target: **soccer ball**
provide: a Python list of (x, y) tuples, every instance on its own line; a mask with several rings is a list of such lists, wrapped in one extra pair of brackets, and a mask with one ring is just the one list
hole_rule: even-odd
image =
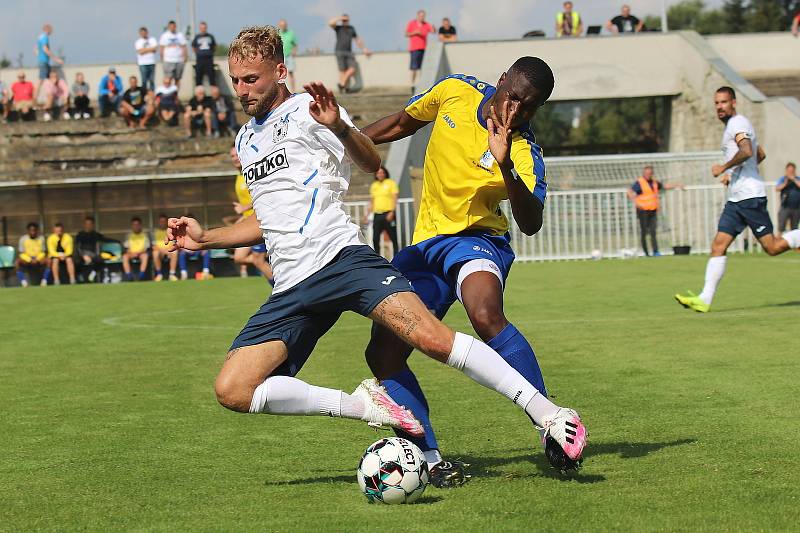
[(416, 445), (403, 438), (392, 437), (382, 439), (369, 446), (361, 460), (357, 470), (357, 479), (360, 487), (370, 503), (400, 504), (414, 502), (422, 495), (429, 481), (429, 469), (423, 453)]

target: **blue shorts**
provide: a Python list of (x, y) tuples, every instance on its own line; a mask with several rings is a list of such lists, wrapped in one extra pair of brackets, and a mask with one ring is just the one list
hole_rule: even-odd
[(487, 259), (496, 264), (505, 282), (515, 257), (514, 253), (510, 246), (508, 235), (494, 236), (481, 232), (464, 232), (456, 235), (434, 237), (403, 249), (394, 258), (392, 263), (410, 282), (418, 296), (432, 312), (441, 318), (456, 300), (456, 285), (458, 274), (458, 267), (473, 259)]
[(266, 253), (266, 245), (264, 243), (257, 245), (250, 248), (251, 252), (256, 253)]
[(718, 232), (723, 232), (735, 237), (741, 233), (748, 226), (757, 238), (773, 233), (773, 226), (767, 208), (767, 197), (760, 197), (758, 198), (752, 198), (736, 202), (727, 201), (725, 205), (718, 224)]
[(388, 262), (372, 250), (368, 245), (346, 247), (329, 263), (322, 269), (288, 290), (272, 295), (250, 319), (231, 345), (231, 349), (261, 344), (273, 340), (282, 340), (288, 348), (288, 359), (271, 374), (294, 376), (304, 365), (318, 341), (335, 323), (344, 311), (353, 311), (365, 316), (369, 315), (379, 303), (392, 294), (412, 291), (410, 283)]
[(51, 66), (47, 63), (38, 63), (38, 70), (39, 80), (44, 80), (48, 78), (51, 70)]
[(410, 70), (420, 70), (422, 63), (425, 51), (424, 49), (420, 50), (415, 50), (410, 52)]

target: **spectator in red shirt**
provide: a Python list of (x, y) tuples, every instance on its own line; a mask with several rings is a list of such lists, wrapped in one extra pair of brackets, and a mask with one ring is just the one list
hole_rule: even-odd
[(798, 12), (794, 17), (791, 29), (792, 34), (797, 38), (800, 33), (800, 12)]
[(425, 20), (426, 13), (423, 9), (417, 12), (416, 18), (408, 23), (405, 34), (409, 39), (410, 65), (412, 92), (414, 92), (413, 87), (419, 71), (421, 67), (427, 42), (427, 37), (429, 33), (433, 33), (437, 30)]
[(26, 80), (25, 72), (20, 71), (17, 76), (18, 81), (11, 85), (11, 92), (13, 100), (13, 109), (21, 113), (27, 119), (34, 106), (34, 87), (32, 83)]

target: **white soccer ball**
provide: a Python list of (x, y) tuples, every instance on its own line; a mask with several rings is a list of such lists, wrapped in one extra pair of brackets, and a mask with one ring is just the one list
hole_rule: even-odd
[(595, 250), (592, 250), (590, 255), (592, 260), (598, 260), (602, 259), (603, 255), (601, 250), (597, 249), (593, 249)]
[(400, 504), (414, 502), (422, 495), (429, 481), (429, 469), (423, 453), (415, 444), (403, 438), (393, 437), (381, 439), (368, 447), (358, 466), (357, 477), (360, 488), (370, 503)]

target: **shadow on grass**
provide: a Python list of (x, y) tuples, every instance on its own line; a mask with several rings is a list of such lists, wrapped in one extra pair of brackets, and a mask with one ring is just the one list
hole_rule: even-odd
[(320, 476), (301, 479), (289, 480), (266, 480), (264, 483), (265, 486), (284, 486), (312, 484), (333, 483), (347, 482), (350, 483), (356, 483), (355, 469), (352, 474), (347, 475), (325, 476)]
[(795, 307), (800, 306), (800, 301), (790, 301), (779, 303), (774, 303), (757, 306), (753, 306), (732, 308), (724, 309), (714, 312), (716, 313), (727, 313), (734, 312), (751, 310), (756, 309), (771, 308), (790, 307)]
[[(591, 484), (606, 481), (606, 477), (601, 474), (591, 473), (584, 468), (576, 472), (562, 473), (554, 469), (548, 462), (544, 454), (538, 452), (523, 454), (517, 454), (526, 450), (511, 450), (515, 455), (496, 457), (461, 455), (452, 455), (458, 459), (471, 465), (468, 469), (469, 474), (477, 478), (505, 478), (510, 479), (517, 478), (542, 477), (585, 484)], [(586, 459), (605, 454), (617, 454), (624, 459), (639, 458), (668, 447), (679, 446), (695, 443), (695, 439), (688, 438), (665, 442), (646, 443), (626, 442), (589, 444), (586, 450)], [(534, 474), (506, 472), (496, 469), (509, 464), (526, 462), (533, 463), (539, 471)]]

